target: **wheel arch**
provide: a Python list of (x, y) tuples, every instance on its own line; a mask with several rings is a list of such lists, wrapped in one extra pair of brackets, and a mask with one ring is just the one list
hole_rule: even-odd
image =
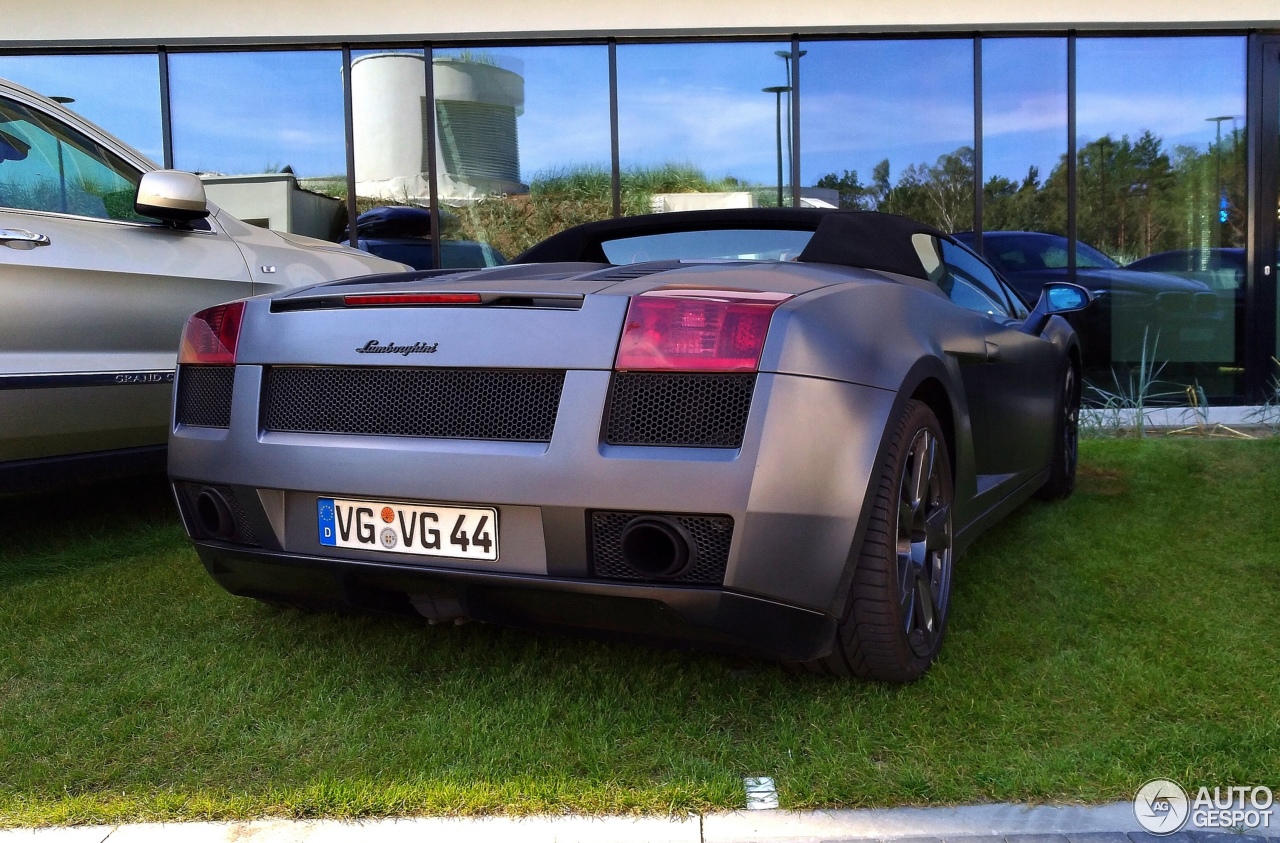
[(955, 412), (952, 405), (952, 399), (943, 383), (936, 377), (928, 376), (917, 385), (908, 397), (920, 401), (930, 408), (939, 421), (943, 431), (953, 478), (956, 471), (956, 455)]
[[(951, 465), (953, 482), (959, 488), (960, 471), (972, 471), (971, 459), (963, 458), (963, 454), (972, 452), (971, 442), (972, 432), (966, 409), (961, 403), (963, 399), (963, 388), (958, 382), (959, 376), (949, 368), (948, 362), (933, 356), (924, 356), (912, 366), (903, 379), (894, 408), (895, 418), (907, 400), (919, 400), (926, 404), (938, 419), (943, 430)], [(887, 431), (881, 442), (877, 460), (882, 462), (888, 443)]]
[[(928, 356), (918, 359), (904, 378), (895, 398), (889, 417), (890, 421), (897, 419), (908, 401), (919, 400), (926, 404), (938, 419), (944, 433), (954, 486), (959, 489), (959, 467), (967, 464), (961, 458), (959, 445), (964, 431), (969, 429), (964, 411), (957, 403), (956, 389), (947, 386), (952, 380), (945, 362), (937, 357)], [(831, 605), (832, 612), (842, 619), (850, 608), (853, 579), (870, 518), (870, 511), (864, 500), (845, 566)], [(887, 424), (878, 443), (874, 465), (878, 468), (883, 465), (887, 456), (892, 435), (891, 424)]]
[[(825, 653), (807, 664), (809, 670), (901, 682), (915, 680), (929, 665), (941, 644), (941, 631), (928, 652), (917, 650), (907, 662), (893, 660), (901, 647), (886, 639), (889, 629), (903, 618), (885, 620), (893, 614), (884, 608), (884, 594), (896, 590), (893, 558), (900, 515), (893, 509), (900, 504), (901, 491), (885, 485), (895, 478), (902, 484), (914, 444), (911, 432), (926, 424), (940, 432), (945, 442), (955, 438), (954, 410), (951, 397), (942, 380), (926, 376), (897, 395), (877, 456), (875, 471), (846, 563), (837, 602), (837, 628)], [(940, 545), (948, 560), (945, 582), (949, 582), (954, 557), (953, 544)], [(954, 467), (953, 457), (936, 465), (941, 472)], [(855, 630), (861, 629), (869, 637), (845, 636), (851, 624)], [(906, 616), (907, 636), (912, 634), (910, 615)], [(938, 616), (945, 619), (945, 596)], [(883, 553), (889, 553), (889, 561), (885, 562)], [(951, 483), (952, 501), (956, 488)]]

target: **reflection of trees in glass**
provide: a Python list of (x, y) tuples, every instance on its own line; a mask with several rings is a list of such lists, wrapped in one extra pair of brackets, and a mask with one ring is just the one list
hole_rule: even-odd
[(1011, 230), (1054, 231), (1057, 218), (1065, 216), (1065, 192), (1060, 197), (1043, 188), (1038, 167), (1030, 166), (1026, 175), (1020, 182), (1001, 176), (992, 176), (984, 186), (984, 229), (989, 230)]
[(888, 159), (882, 160), (873, 170), (871, 184), (862, 185), (855, 170), (845, 170), (842, 175), (828, 174), (817, 181), (816, 187), (838, 190), (841, 208), (883, 211), (908, 216), (934, 225), (946, 231), (960, 231), (972, 227), (973, 195), (973, 149), (965, 146), (939, 157), (933, 165), (922, 164), (907, 166), (894, 185), (890, 183), (890, 164)]
[(506, 256), (513, 257), (545, 237), (576, 224), (610, 217), (612, 212), (609, 171), (605, 169), (585, 168), (531, 178), (529, 194), (494, 195), (458, 210), (460, 226), (456, 236), (462, 239), (488, 242)]
[(973, 148), (964, 145), (953, 152), (941, 155), (933, 166), (911, 165), (903, 172), (894, 188), (886, 192), (882, 205), (882, 210), (928, 221), (944, 231), (953, 232), (972, 228), (973, 216)]
[[(444, 237), (488, 242), (509, 258), (547, 237), (577, 224), (610, 218), (612, 214), (611, 176), (608, 167), (584, 166), (543, 172), (532, 177), (528, 194), (494, 194), (467, 205), (445, 207), (456, 219), (456, 226), (447, 225), (442, 233)], [(655, 167), (634, 167), (621, 172), (622, 212), (628, 216), (651, 212), (652, 198), (655, 194), (716, 192), (748, 189), (735, 178), (710, 179), (699, 169), (689, 164), (668, 164)], [(357, 196), (357, 213), (386, 205), (422, 205), (421, 201), (406, 194), (403, 198)], [(334, 179), (308, 179), (305, 188), (346, 200), (346, 182)]]
[[(1202, 150), (1193, 146), (1177, 146), (1170, 155), (1159, 138), (1146, 131), (1134, 142), (1126, 135), (1117, 140), (1108, 135), (1086, 143), (1078, 152), (1078, 194), (1077, 227), (1081, 238), (1123, 263), (1152, 253), (1180, 248), (1202, 250), (1217, 246), (1243, 246), (1245, 215), (1245, 146), (1242, 133), (1237, 131)], [(1051, 176), (1047, 190), (1065, 195), (1065, 164), (1060, 164)]]
[(106, 184), (91, 180), (69, 179), (64, 183), (52, 178), (39, 178), (16, 182), (0, 182), (0, 205), (11, 207), (105, 219), (142, 221), (148, 219), (137, 214), (133, 207), (136, 189), (133, 185), (116, 183)]
[[(1126, 134), (1117, 141), (1107, 135), (1085, 144), (1078, 152), (1077, 187), (1077, 228), (1080, 238), (1124, 262), (1156, 251), (1155, 244), (1164, 241), (1176, 213), (1167, 200), (1175, 180), (1172, 162), (1162, 148), (1162, 142), (1148, 131), (1132, 143)], [(1050, 177), (1055, 190), (1060, 181), (1065, 188), (1065, 167), (1058, 167)]]
[[(1244, 245), (1246, 178), (1244, 131), (1237, 129), (1205, 148), (1181, 145), (1168, 153), (1161, 139), (1148, 131), (1135, 139), (1107, 135), (1084, 144), (1077, 152), (1077, 227), (1079, 238), (1123, 263), (1158, 251)], [(909, 165), (891, 185), (887, 158), (875, 167), (869, 184), (862, 184), (855, 170), (829, 174), (817, 181), (817, 186), (839, 191), (840, 207), (891, 212), (910, 216), (951, 232), (972, 227), (973, 149), (965, 146), (939, 157), (934, 165)], [(1066, 229), (1066, 155), (1043, 181), (1034, 165), (1020, 181), (993, 175), (983, 186), (985, 230), (1061, 231)]]
[[(459, 210), (461, 225), (457, 237), (488, 242), (507, 256), (513, 256), (552, 234), (577, 224), (609, 218), (612, 214), (611, 180), (608, 168), (591, 166), (540, 173), (531, 179), (529, 193), (491, 196)], [(732, 176), (714, 181), (693, 165), (667, 164), (662, 166), (629, 168), (621, 172), (622, 211), (628, 215), (650, 213), (653, 194), (664, 193), (715, 192), (745, 189)]]

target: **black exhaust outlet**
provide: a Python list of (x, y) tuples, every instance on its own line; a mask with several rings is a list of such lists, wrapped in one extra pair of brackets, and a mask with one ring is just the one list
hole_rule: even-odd
[(623, 529), (620, 536), (621, 552), (624, 562), (638, 572), (651, 577), (678, 577), (696, 561), (697, 550), (696, 543), (687, 530), (676, 521), (658, 516), (641, 516), (630, 521)]
[(232, 538), (236, 532), (236, 525), (230, 504), (223, 493), (211, 487), (204, 487), (195, 498), (195, 515), (200, 529), (210, 537), (226, 539)]

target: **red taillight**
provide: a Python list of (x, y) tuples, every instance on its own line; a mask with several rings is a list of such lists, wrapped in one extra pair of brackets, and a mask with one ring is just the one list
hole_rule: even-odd
[(483, 302), (479, 293), (447, 293), (413, 294), (397, 293), (399, 294), (383, 294), (349, 295), (343, 297), (346, 306), (390, 306), (468, 304), (478, 304)]
[(665, 288), (646, 292), (631, 299), (615, 364), (618, 370), (748, 371), (757, 369), (772, 315), (777, 306), (793, 296), (787, 294), (725, 289)]
[(233, 365), (236, 361), (236, 351), (245, 303), (241, 300), (203, 310), (188, 318), (183, 332), (178, 363), (187, 364)]

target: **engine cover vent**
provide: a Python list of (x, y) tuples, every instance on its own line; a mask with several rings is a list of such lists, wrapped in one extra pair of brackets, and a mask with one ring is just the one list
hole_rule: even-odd
[(598, 272), (589, 276), (592, 281), (599, 281), (620, 282), (649, 276), (681, 268), (681, 261), (668, 260), (622, 265)]

